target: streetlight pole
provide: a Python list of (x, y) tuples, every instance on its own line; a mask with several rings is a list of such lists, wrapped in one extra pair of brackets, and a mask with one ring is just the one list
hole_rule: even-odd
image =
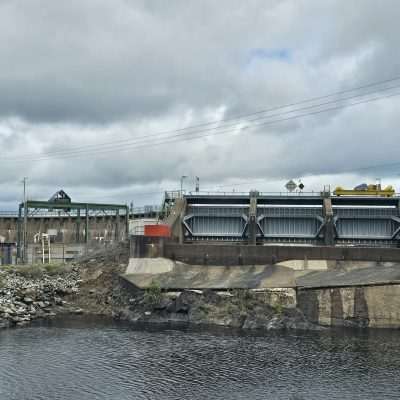
[(182, 175), (180, 179), (180, 197), (183, 198), (183, 183), (184, 179), (188, 178), (187, 177), (186, 175)]

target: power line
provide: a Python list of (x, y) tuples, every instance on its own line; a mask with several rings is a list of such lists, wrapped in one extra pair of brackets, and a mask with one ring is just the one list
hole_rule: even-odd
[[(160, 141), (151, 141), (128, 144), (123, 146), (113, 146), (112, 148), (87, 151), (73, 151), (58, 155), (59, 159), (75, 157), (84, 154), (96, 154), (107, 153), (119, 150), (119, 151), (134, 150), (140, 148), (178, 142), (183, 141), (192, 140), (204, 137), (237, 132), (224, 126), (222, 130), (211, 129), (215, 132), (204, 134), (199, 134), (205, 131), (193, 132), (194, 135), (187, 137), (184, 133), (168, 137)], [(250, 126), (240, 127), (241, 131), (256, 127), (265, 126), (277, 123), (322, 113), (354, 106), (392, 97), (398, 96), (400, 93), (396, 92), (388, 95), (371, 98), (351, 103), (338, 105), (306, 113), (299, 114), (287, 117), (258, 123), (254, 123)], [(273, 115), (274, 116), (289, 114), (304, 109), (311, 109), (320, 108), (324, 106), (346, 100), (353, 99), (365, 96), (365, 94), (346, 98), (305, 107), (304, 108)], [(42, 161), (51, 159), (50, 155), (54, 156), (57, 154), (49, 154), (49, 157), (44, 157), (40, 155), (36, 157), (28, 158), (13, 158), (3, 159), (3, 161)], [(393, 87), (381, 89), (380, 91), (395, 89), (400, 86), (393, 86)], [(267, 116), (262, 119), (269, 118), (272, 116)], [(377, 92), (367, 93), (370, 94)]]
[[(52, 156), (83, 153), (90, 153), (95, 152), (102, 147), (107, 147), (111, 150), (121, 148), (122, 144), (132, 145), (142, 141), (147, 142), (152, 138), (166, 135), (170, 133), (185, 132), (183, 135), (174, 135), (169, 137), (182, 136), (188, 134), (193, 134), (225, 128), (238, 126), (240, 121), (232, 125), (218, 126), (192, 132), (186, 132), (192, 129), (199, 127), (211, 125), (215, 125), (229, 121), (242, 119), (261, 114), (283, 109), (297, 105), (308, 103), (319, 100), (372, 87), (399, 80), (400, 76), (376, 82), (354, 88), (345, 90), (292, 103), (267, 109), (257, 111), (252, 113), (234, 117), (222, 119), (218, 121), (213, 121), (178, 129), (127, 139), (99, 144), (85, 145), (65, 150), (54, 150), (50, 152), (40, 154), (40, 157), (47, 156)], [(289, 114), (296, 112), (352, 99), (372, 94), (397, 88), (400, 86), (397, 85), (374, 90), (369, 92), (328, 101), (324, 103), (312, 105), (292, 110), (288, 110), (281, 113), (264, 116), (259, 116), (246, 122), (252, 122), (256, 120)], [(27, 155), (21, 155), (18, 159), (25, 160), (29, 160), (35, 156)], [(0, 159), (6, 161), (11, 161), (17, 158), (10, 158)]]
[[(272, 125), (277, 123), (284, 122), (300, 118), (319, 114), (340, 109), (346, 108), (368, 103), (375, 101), (392, 97), (399, 96), (400, 92), (399, 92), (388, 95), (377, 97), (345, 105), (341, 105), (327, 108), (311, 112), (296, 115), (270, 121), (257, 123), (243, 128), (241, 130), (253, 129), (258, 127)], [(226, 129), (221, 131), (193, 136), (187, 137), (170, 137), (163, 141), (129, 145), (122, 148), (104, 150), (96, 152), (96, 154), (119, 150), (120, 151), (135, 150), (150, 147), (160, 146), (161, 145), (170, 143), (174, 143), (193, 140), (211, 136), (223, 135), (236, 132), (230, 129)], [(79, 156), (79, 154), (71, 154), (61, 157), (64, 159)], [(31, 161), (42, 161), (52, 159), (50, 158), (39, 158), (30, 160)]]

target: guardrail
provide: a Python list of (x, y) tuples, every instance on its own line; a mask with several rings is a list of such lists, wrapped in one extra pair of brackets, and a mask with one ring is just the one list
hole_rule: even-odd
[[(332, 197), (361, 197), (357, 196), (344, 195), (336, 196), (333, 192), (315, 191), (297, 191), (293, 192), (283, 191), (271, 191), (269, 192), (258, 192), (258, 196), (280, 196), (285, 197), (289, 196), (291, 197), (312, 196), (319, 197), (328, 195)], [(199, 191), (197, 192), (193, 191), (184, 192), (184, 195), (195, 196), (249, 196), (249, 192), (223, 191)], [(400, 192), (396, 192), (392, 197), (400, 197)], [(378, 195), (376, 196), (371, 195), (370, 197), (384, 197)], [(368, 197), (367, 195), (362, 195), (362, 197)]]
[[(185, 195), (195, 196), (199, 195), (200, 196), (249, 196), (250, 192), (222, 191), (202, 191), (196, 192), (190, 191), (185, 193)], [(324, 192), (319, 191), (315, 191), (305, 192), (306, 191), (298, 192), (291, 192), (281, 191), (279, 192), (258, 192), (258, 196), (320, 196)], [(333, 195), (333, 193), (330, 194)]]

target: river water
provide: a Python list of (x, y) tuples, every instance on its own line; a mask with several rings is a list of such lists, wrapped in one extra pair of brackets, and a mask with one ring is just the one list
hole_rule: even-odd
[(329, 331), (321, 333), (278, 332), (249, 335), (229, 330), (193, 330), (122, 325), (100, 320), (84, 321), (79, 319), (61, 321), (19, 329), (0, 331), (0, 399), (15, 400), (57, 399), (70, 400), (101, 399), (119, 400), (126, 399), (280, 399), (298, 400), (305, 399), (400, 399), (400, 331)]

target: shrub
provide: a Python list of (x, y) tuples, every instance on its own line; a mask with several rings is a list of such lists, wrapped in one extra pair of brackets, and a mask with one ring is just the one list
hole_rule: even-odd
[(71, 271), (71, 266), (67, 264), (57, 263), (50, 263), (48, 264), (44, 264), (43, 267), (44, 271), (49, 275), (61, 275), (63, 274)]
[(146, 303), (153, 306), (159, 304), (161, 300), (162, 296), (162, 292), (159, 283), (153, 280), (152, 280), (150, 284), (146, 290), (145, 291), (144, 295), (144, 299)]
[(279, 315), (282, 315), (284, 307), (283, 306), (281, 303), (277, 302), (273, 307), (275, 313)]
[(41, 278), (43, 275), (43, 269), (41, 265), (33, 264), (31, 265), (20, 265), (16, 270), (17, 273), (23, 277), (36, 279)]

